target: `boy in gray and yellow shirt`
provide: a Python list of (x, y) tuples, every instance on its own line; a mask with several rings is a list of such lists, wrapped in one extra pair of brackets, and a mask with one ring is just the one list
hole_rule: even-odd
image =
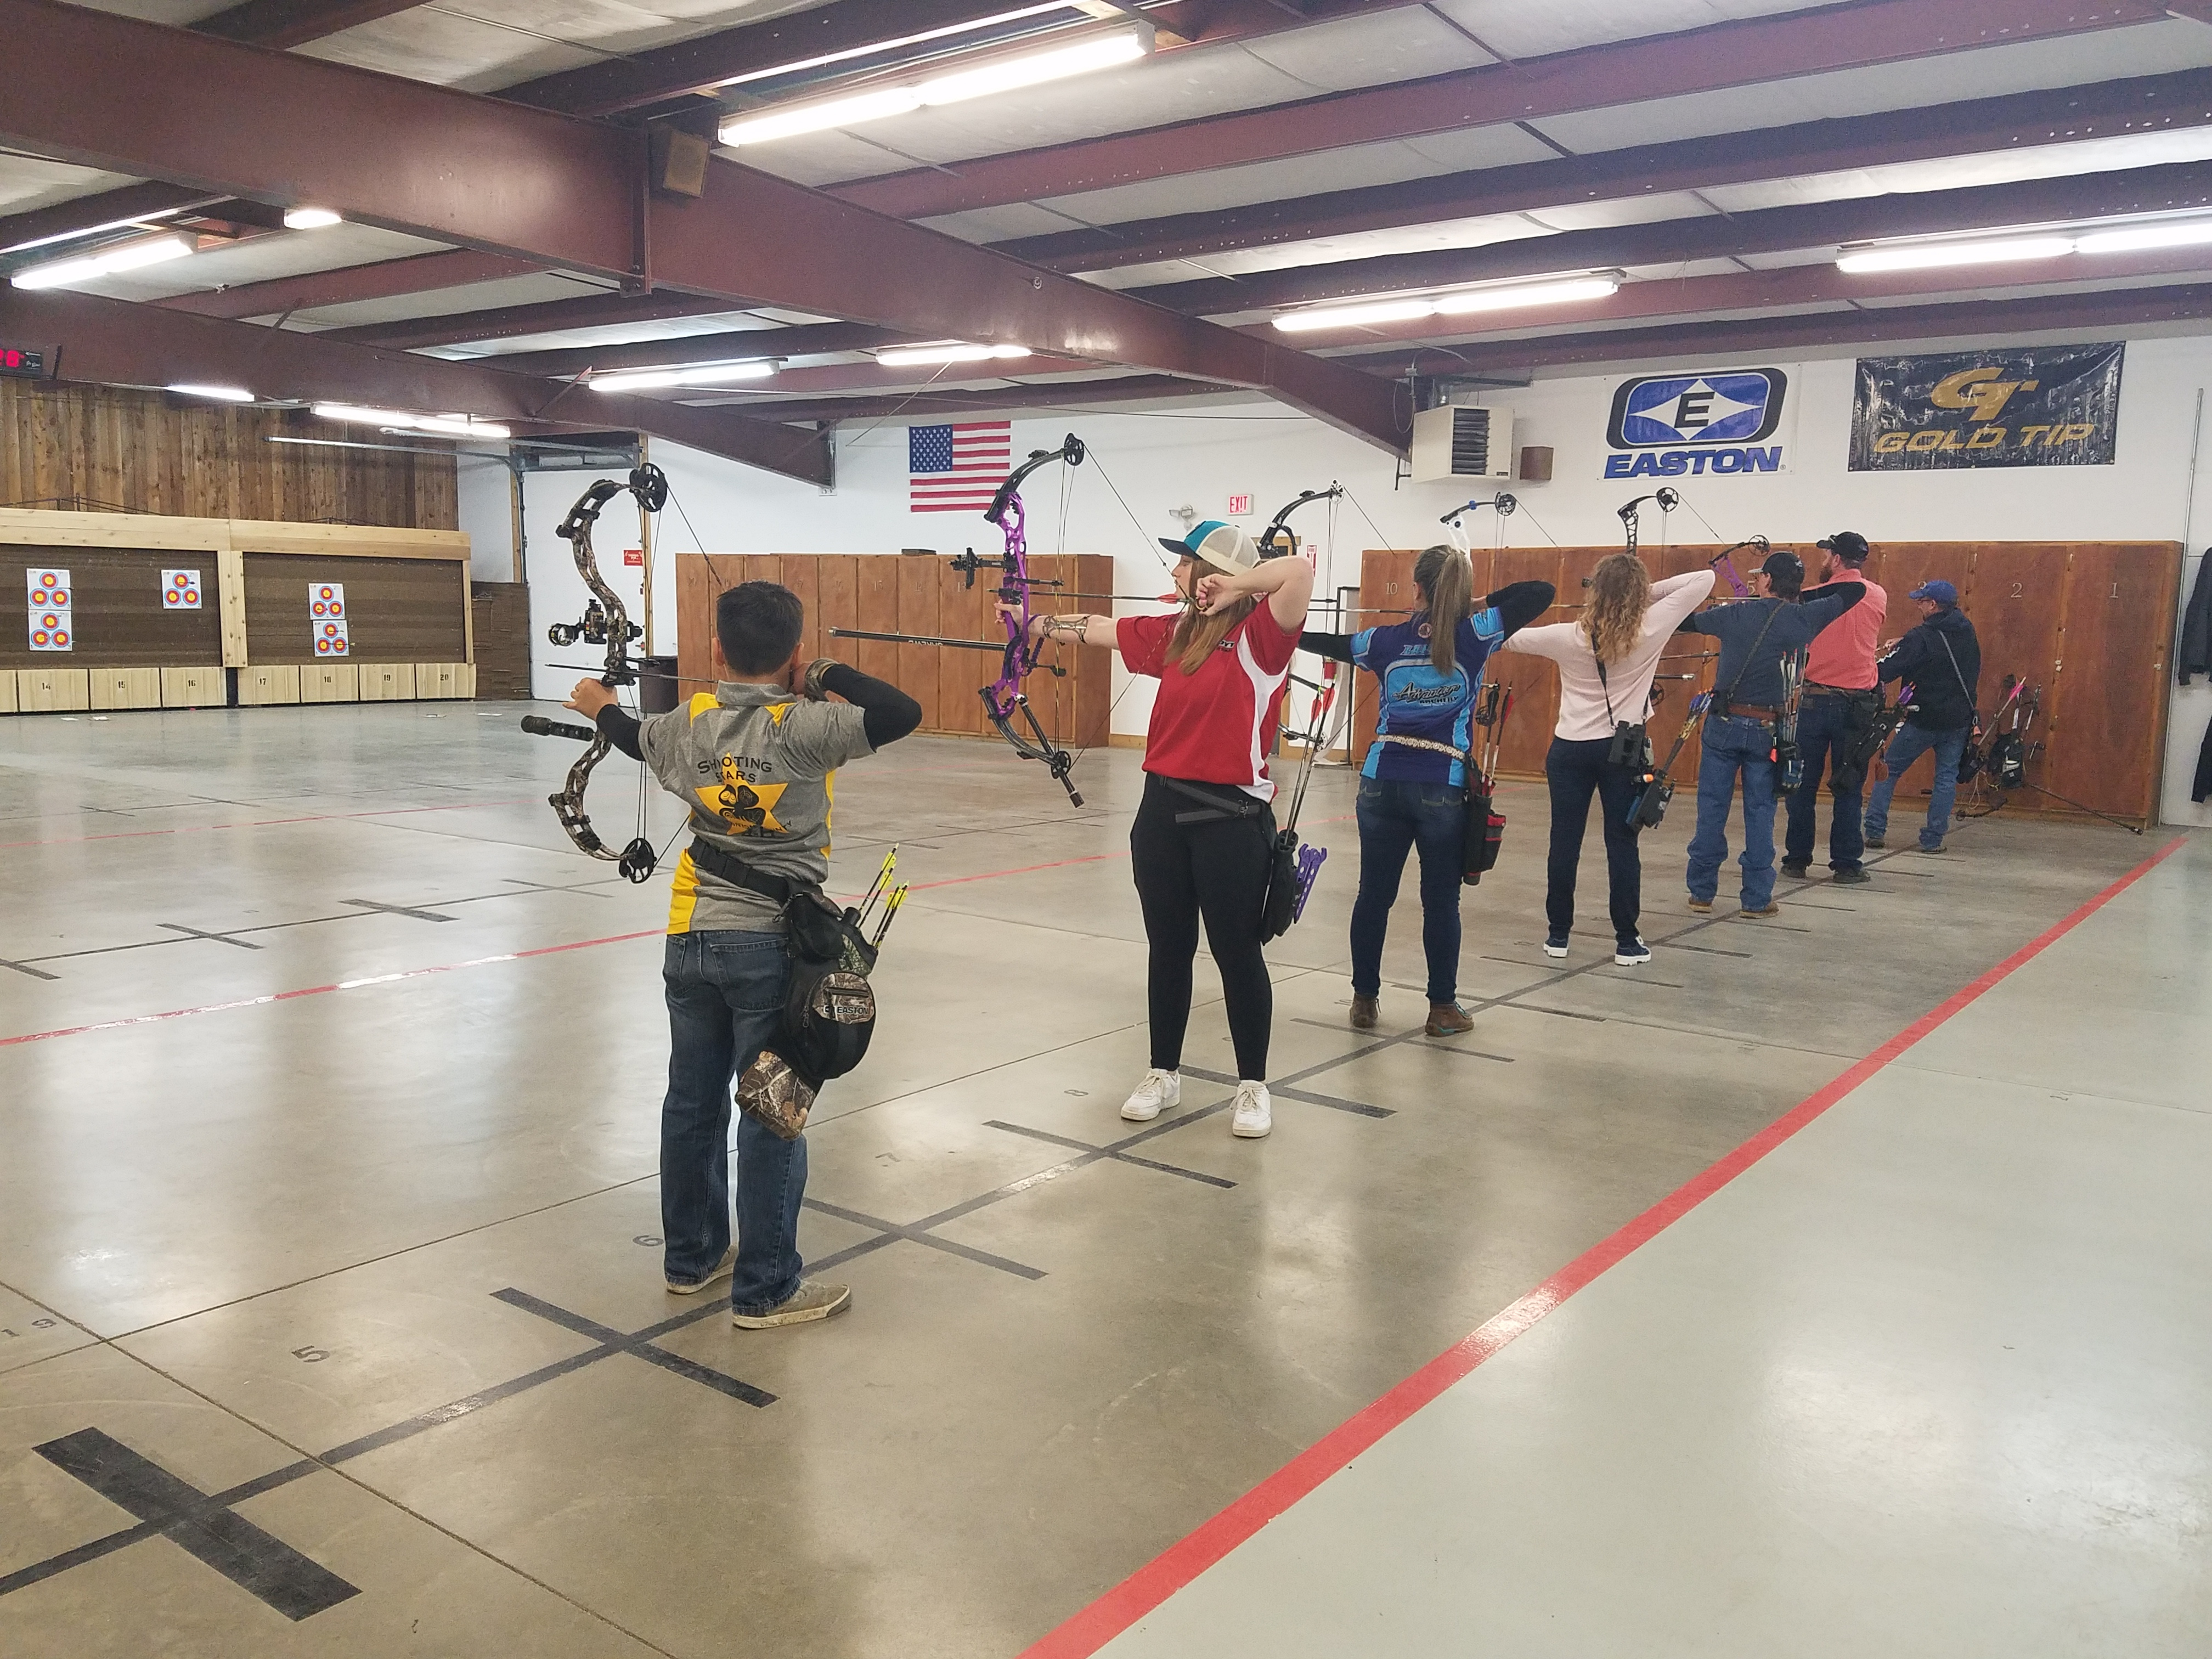
[[(661, 1188), (665, 1283), (673, 1294), (694, 1294), (729, 1274), (733, 1323), (744, 1328), (769, 1328), (828, 1317), (850, 1303), (847, 1287), (803, 1279), (795, 1235), (807, 1168), (804, 1136), (784, 1141), (747, 1115), (737, 1132), (736, 1244), (732, 1245), (728, 1152), (732, 1081), (780, 1030), (788, 969), (780, 906), (697, 866), (687, 848), (676, 869), (663, 977), (672, 1027), (670, 1079), (662, 1113)], [(828, 658), (802, 662), (803, 604), (779, 584), (749, 581), (720, 596), (713, 660), (720, 684), (674, 711), (640, 721), (616, 706), (612, 692), (594, 678), (580, 682), (567, 706), (588, 715), (615, 747), (646, 763), (665, 789), (687, 802), (696, 837), (759, 872), (817, 887), (827, 878), (834, 769), (914, 731), (922, 711), (903, 691)]]

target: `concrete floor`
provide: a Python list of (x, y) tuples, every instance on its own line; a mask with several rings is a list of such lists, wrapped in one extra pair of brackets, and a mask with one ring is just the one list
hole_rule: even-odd
[[(1346, 773), (1319, 775), (1308, 825), (1333, 854), (1304, 921), (1276, 946), (1275, 1135), (1255, 1144), (1227, 1134), (1228, 1043), (1202, 965), (1182, 1113), (1133, 1133), (1115, 1109), (1145, 1060), (1142, 933), (1124, 862), (1137, 757), (1085, 757), (1085, 811), (997, 745), (918, 738), (840, 777), (836, 886), (860, 887), (894, 837), (915, 891), (877, 975), (884, 1013), (869, 1060), (817, 1112), (803, 1249), (856, 1292), (850, 1316), (798, 1331), (748, 1334), (660, 1289), (654, 1133), (667, 1038), (657, 977), (665, 880), (634, 889), (568, 848), (543, 800), (574, 751), (518, 732), (520, 708), (454, 704), (16, 719), (0, 733), (0, 1651), (15, 1655), (1015, 1656), (1041, 1640), (1355, 1414), (2140, 864), (2161, 840), (1997, 817), (1957, 830), (1949, 858), (1890, 855), (1866, 888), (1785, 882), (1778, 921), (1690, 916), (1679, 884), (1688, 802), (1646, 842), (1646, 969), (1617, 969), (1589, 921), (1564, 965), (1540, 953), (1542, 793), (1512, 787), (1504, 865), (1466, 898), (1466, 1037), (1423, 1037), (1417, 910), (1408, 888), (1395, 924), (1381, 1033), (1350, 1032), (1344, 930), (1358, 872)], [(2206, 1273), (2209, 843), (2188, 847), (1398, 1428), (1367, 1455), (1151, 1613), (1071, 1626), (1050, 1650), (1174, 1654), (2202, 1653), (2212, 1641), (2204, 1516), (2212, 1502)], [(629, 829), (635, 769), (611, 758), (590, 804), (603, 830)], [(1593, 832), (1584, 907), (1603, 897)]]

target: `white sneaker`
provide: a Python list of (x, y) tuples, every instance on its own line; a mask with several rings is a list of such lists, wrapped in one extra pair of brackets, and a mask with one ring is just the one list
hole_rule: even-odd
[(1164, 1109), (1180, 1104), (1181, 1083), (1178, 1073), (1153, 1068), (1147, 1070), (1134, 1090), (1122, 1105), (1121, 1115), (1125, 1121), (1147, 1122), (1158, 1117)]
[(1239, 1081), (1232, 1112), (1231, 1130), (1233, 1135), (1241, 1138), (1263, 1138), (1271, 1133), (1272, 1124), (1270, 1096), (1263, 1082), (1249, 1079)]

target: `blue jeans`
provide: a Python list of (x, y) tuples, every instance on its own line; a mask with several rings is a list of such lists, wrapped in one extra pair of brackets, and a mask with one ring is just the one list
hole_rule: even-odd
[(1709, 902), (1716, 896), (1719, 869), (1728, 853), (1728, 818), (1740, 772), (1742, 781), (1745, 847), (1739, 860), (1742, 873), (1741, 903), (1746, 909), (1763, 909), (1771, 902), (1775, 879), (1773, 832), (1776, 798), (1771, 730), (1766, 723), (1738, 716), (1712, 716), (1704, 724), (1698, 780), (1697, 828), (1688, 847), (1687, 886), (1692, 898)]
[(1359, 885), (1352, 918), (1352, 989), (1357, 995), (1372, 998), (1379, 994), (1381, 963), (1389, 918), (1409, 850), (1419, 846), (1428, 1000), (1433, 1006), (1455, 1003), (1461, 939), (1460, 894), (1467, 807), (1465, 789), (1444, 784), (1362, 778), (1356, 805), (1362, 858)]
[[(668, 937), (663, 975), (672, 1034), (668, 1086), (662, 1113), (660, 1185), (666, 1274), (678, 1281), (696, 1281), (717, 1265), (730, 1242), (729, 1127), (732, 1111), (732, 1081), (779, 1030), (789, 966), (781, 933), (708, 929)], [(808, 1165), (804, 1136), (786, 1142), (751, 1118), (739, 1115), (736, 1139), (738, 1254), (730, 1300), (735, 1312), (766, 1314), (796, 1291), (802, 1271), (795, 1237)]]
[(1886, 836), (1891, 799), (1899, 778), (1922, 754), (1933, 749), (1936, 757), (1934, 788), (1925, 823), (1920, 832), (1920, 844), (1926, 848), (1942, 845), (1947, 831), (1955, 798), (1958, 769), (1971, 727), (1964, 726), (1948, 731), (1930, 731), (1908, 722), (1899, 729), (1883, 758), (1889, 775), (1875, 784), (1868, 801), (1863, 833), (1877, 839)]
[[(1785, 856), (1790, 861), (1810, 865), (1817, 838), (1817, 792), (1825, 773), (1829, 775), (1832, 808), (1829, 843), (1829, 866), (1838, 872), (1860, 869), (1864, 851), (1862, 831), (1863, 787), (1845, 790), (1833, 781), (1834, 764), (1843, 761), (1853, 731), (1850, 717), (1854, 699), (1844, 695), (1808, 693), (1802, 701), (1796, 736), (1804, 770), (1802, 786), (1788, 796)], [(1863, 725), (1855, 729), (1863, 733), (1869, 726)]]

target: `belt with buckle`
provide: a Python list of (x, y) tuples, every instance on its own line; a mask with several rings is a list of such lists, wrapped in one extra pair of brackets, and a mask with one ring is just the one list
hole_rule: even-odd
[(1771, 708), (1744, 705), (1724, 704), (1716, 712), (1725, 717), (1740, 718), (1765, 722), (1772, 722), (1780, 718), (1780, 711)]

